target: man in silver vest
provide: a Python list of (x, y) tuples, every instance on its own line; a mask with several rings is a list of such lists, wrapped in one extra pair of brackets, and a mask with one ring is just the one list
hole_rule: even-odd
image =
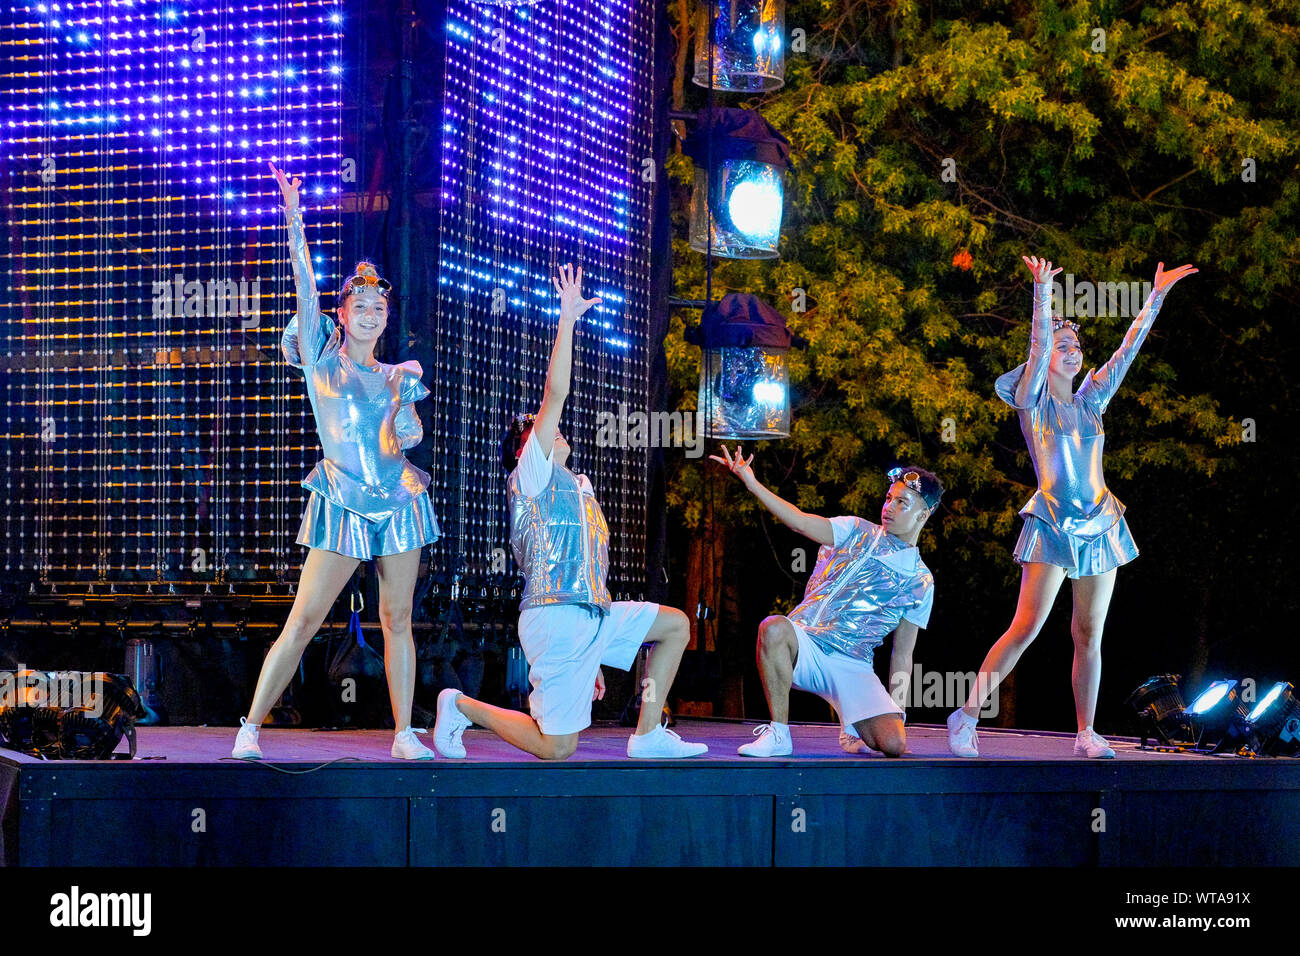
[(516, 747), (544, 759), (564, 760), (576, 751), (579, 732), (590, 725), (592, 703), (606, 692), (601, 664), (630, 671), (643, 644), (653, 645), (647, 664), (638, 727), (626, 746), (628, 757), (661, 759), (696, 756), (707, 752), (707, 745), (686, 742), (661, 724), (662, 709), (689, 638), (689, 621), (681, 611), (647, 602), (612, 602), (606, 583), (609, 564), (609, 530), (587, 475), (576, 475), (565, 467), (571, 448), (557, 427), (570, 389), (574, 328), (580, 316), (602, 300), (581, 298), (582, 270), (567, 266), (553, 282), (561, 300), (560, 318), (541, 407), (536, 415), (513, 420), (502, 443), (502, 466), (508, 472), (512, 551), (526, 580), (517, 633), (530, 667), (530, 716), (477, 701), (450, 687), (439, 694), (434, 746), (445, 757), (466, 757), (462, 733), (472, 723), (485, 727)]
[[(832, 704), (841, 722), (840, 744), (848, 752), (874, 750), (895, 758), (906, 752), (904, 709), (918, 628), (927, 626), (933, 600), (933, 579), (916, 546), (922, 528), (945, 492), (936, 476), (920, 467), (904, 466), (887, 472), (890, 483), (881, 511), (880, 525), (854, 516), (829, 518), (808, 514), (771, 492), (758, 481), (738, 445), (734, 458), (724, 444), (721, 456), (709, 457), (729, 467), (764, 506), (784, 524), (822, 545), (802, 603), (787, 616), (768, 616), (759, 626), (757, 657), (772, 721), (755, 729), (756, 740), (739, 748), (740, 755), (758, 757), (784, 756), (794, 752), (788, 719), (790, 688), (813, 692)], [(893, 695), (887, 692), (873, 669), (874, 650), (893, 631), (890, 670)]]

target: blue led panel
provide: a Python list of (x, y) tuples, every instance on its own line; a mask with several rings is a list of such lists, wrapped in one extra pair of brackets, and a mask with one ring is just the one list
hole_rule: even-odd
[(313, 185), (303, 202), (323, 290), (337, 287), (342, 14), (333, 0), (245, 3), (79, 1), (9, 4), (0, 31), (0, 149), (8, 242), (0, 253), (7, 294), (0, 296), (0, 401), (5, 419), (0, 454), (4, 572), (10, 581), (211, 582), (282, 579), (302, 558), (295, 540), (304, 494), (298, 483), (317, 460), (317, 441), (301, 379), (281, 361), (277, 341), (294, 305), (278, 192), (266, 166), (275, 157)]
[(511, 415), (539, 409), (559, 306), (551, 280), (560, 262), (584, 267), (584, 296), (602, 298), (577, 328), (573, 385), (561, 427), (573, 446), (570, 468), (590, 476), (611, 527), (611, 591), (636, 597), (644, 588), (647, 449), (597, 446), (598, 413), (646, 411), (648, 387), (650, 197), (654, 184), (644, 175), (652, 150), (653, 0), (552, 1), (514, 8), (448, 0), (444, 27), (447, 43), (442, 123), (442, 169), (436, 314), (436, 368), (425, 373), (439, 406), (459, 405), (463, 413), (437, 426), (431, 493), (447, 535), (434, 549), (444, 566), (462, 552), (469, 572), (489, 571), (507, 540), (505, 479), (498, 462), (500, 437)]

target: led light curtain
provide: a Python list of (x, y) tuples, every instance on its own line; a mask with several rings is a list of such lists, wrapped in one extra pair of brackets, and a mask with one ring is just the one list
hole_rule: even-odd
[(4, 582), (172, 582), (172, 590), (223, 582), (282, 580), (304, 553), (294, 541), (305, 495), (298, 483), (319, 457), (304, 385), (279, 355), (278, 338), (294, 307), (279, 195), (266, 164), (274, 156), (315, 186), (302, 199), (322, 290), (337, 289), (342, 11), (328, 0), (244, 3), (79, 1), (9, 4), (0, 33), (0, 120), (8, 242), (0, 253), (7, 293), (0, 298), (0, 400), (5, 418), (1, 462)]
[(434, 503), (447, 536), (434, 547), (441, 564), (454, 566), (460, 554), (469, 573), (488, 572), (508, 554), (505, 478), (499, 464), (499, 441), (510, 416), (539, 409), (557, 321), (559, 301), (551, 281), (558, 263), (584, 267), (584, 297), (601, 297), (576, 328), (573, 383), (561, 429), (573, 446), (570, 468), (591, 478), (611, 528), (611, 592), (626, 597), (644, 593), (647, 448), (598, 442), (602, 412), (608, 422), (646, 411), (648, 386), (650, 202), (654, 185), (644, 173), (652, 152), (653, 0), (552, 0), (515, 8), (450, 0), (447, 5), (435, 346), (436, 369), (425, 369), (437, 409), (459, 406), (460, 416), (437, 427), (432, 468)]

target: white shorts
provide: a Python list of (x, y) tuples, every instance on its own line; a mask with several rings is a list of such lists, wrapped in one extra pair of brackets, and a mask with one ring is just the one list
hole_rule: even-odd
[(608, 614), (602, 617), (578, 605), (555, 605), (530, 608), (521, 612), (518, 627), (520, 643), (529, 665), (530, 692), (528, 709), (544, 734), (559, 736), (577, 732), (589, 726), (597, 671), (601, 665), (629, 671), (661, 607), (651, 602), (613, 602)]
[(877, 676), (871, 662), (824, 650), (796, 623), (791, 621), (798, 642), (798, 654), (793, 673), (793, 688), (816, 694), (830, 703), (840, 717), (842, 729), (851, 736), (858, 736), (853, 724), (862, 720), (886, 714), (904, 715), (904, 711), (891, 697)]

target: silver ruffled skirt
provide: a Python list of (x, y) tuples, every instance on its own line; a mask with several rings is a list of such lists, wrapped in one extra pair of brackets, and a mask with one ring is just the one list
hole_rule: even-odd
[(407, 505), (380, 522), (374, 522), (327, 499), (311, 490), (296, 541), (301, 545), (335, 552), (367, 561), (377, 555), (395, 554), (416, 549), (435, 542), (441, 535), (427, 492), (419, 494)]
[(1022, 531), (1012, 554), (1018, 563), (1046, 563), (1065, 568), (1068, 578), (1075, 578), (1100, 575), (1129, 562), (1138, 556), (1139, 551), (1130, 533), (1126, 520), (1122, 516), (1105, 533), (1089, 539), (1070, 534), (1031, 514), (1024, 514)]

